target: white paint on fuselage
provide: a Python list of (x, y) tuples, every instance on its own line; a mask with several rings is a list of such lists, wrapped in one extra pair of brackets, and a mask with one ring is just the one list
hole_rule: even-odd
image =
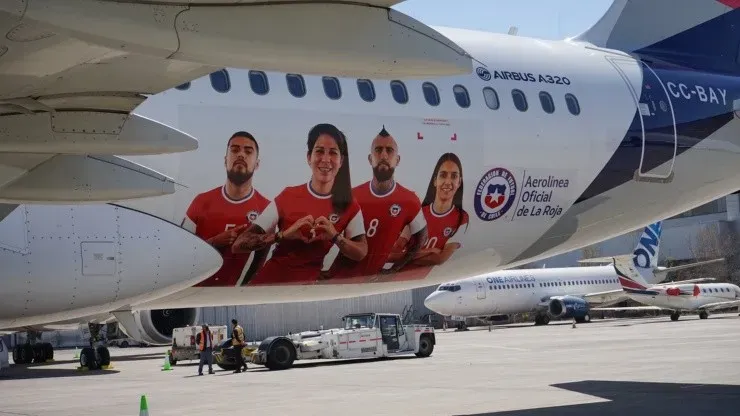
[[(734, 301), (740, 299), (740, 288), (736, 285), (728, 283), (710, 283), (708, 284), (680, 284), (658, 288), (651, 287), (645, 291), (658, 292), (654, 295), (638, 294), (627, 291), (627, 295), (632, 299), (642, 304), (680, 311), (693, 311), (705, 305), (722, 302)], [(699, 290), (698, 295), (693, 295), (696, 286)], [(676, 295), (676, 290), (680, 291), (680, 295)]]
[[(613, 266), (605, 266), (515, 270), (500, 271), (485, 275), (450, 282), (443, 285), (425, 299), (425, 306), (440, 314), (466, 317), (502, 315), (534, 311), (539, 303), (552, 296), (581, 295), (618, 290), (622, 290)], [(452, 290), (444, 289), (448, 286), (460, 286)]]

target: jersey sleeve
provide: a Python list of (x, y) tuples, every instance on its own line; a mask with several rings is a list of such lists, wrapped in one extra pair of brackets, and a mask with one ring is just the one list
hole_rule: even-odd
[(356, 212), (350, 220), (347, 225), (344, 231), (345, 237), (351, 239), (361, 235), (365, 234), (364, 221), (363, 215), (359, 205), (355, 203), (356, 208)]
[(201, 199), (199, 194), (193, 200), (189, 206), (183, 219), (181, 223), (181, 227), (189, 231), (194, 234), (196, 234), (197, 228), (198, 219), (201, 209)]
[(257, 218), (253, 223), (253, 225), (257, 225), (261, 228), (267, 233), (273, 232), (278, 223), (279, 219), (279, 214), (277, 206), (277, 200), (271, 202)]
[(410, 192), (411, 196), (413, 202), (409, 204), (410, 211), (414, 215), (411, 220), (408, 224), (410, 234), (412, 235), (417, 233), (423, 229), (427, 226), (425, 217), (422, 208), (421, 203), (418, 198), (415, 194)]
[(463, 210), (462, 220), (454, 235), (448, 239), (447, 244), (454, 243), (458, 243), (462, 248), (462, 240), (467, 230), (468, 224), (468, 217), (467, 213)]

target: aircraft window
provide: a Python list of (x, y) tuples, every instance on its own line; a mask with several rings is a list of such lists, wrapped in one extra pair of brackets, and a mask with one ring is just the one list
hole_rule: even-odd
[(357, 86), (359, 94), (363, 100), (367, 102), (371, 102), (375, 100), (376, 96), (373, 84), (371, 80), (367, 79), (357, 79)]
[(333, 77), (325, 76), (322, 78), (323, 86), (324, 90), (327, 97), (331, 99), (336, 100), (341, 97), (341, 86), (337, 78)]
[(258, 95), (266, 95), (269, 91), (269, 84), (268, 79), (265, 73), (261, 71), (250, 70), (248, 73), (249, 77), (250, 86), (253, 92)]
[(293, 96), (297, 98), (303, 98), (306, 94), (306, 87), (305, 82), (302, 75), (296, 74), (286, 74), (286, 81), (289, 91)]
[(565, 99), (569, 112), (574, 115), (579, 115), (580, 113), (580, 106), (576, 97), (572, 94), (569, 93), (565, 95)]
[(407, 90), (404, 83), (397, 80), (393, 80), (390, 84), (392, 94), (395, 101), (400, 104), (406, 104), (409, 98)]
[(515, 106), (519, 111), (523, 112), (527, 111), (528, 107), (527, 99), (525, 95), (522, 91), (518, 89), (514, 89), (512, 92), (512, 97), (514, 101)]
[(489, 290), (493, 290), (493, 286), (490, 286), (489, 284)]
[(427, 103), (432, 106), (436, 106), (440, 104), (440, 96), (437, 88), (434, 84), (429, 82), (425, 82), (422, 86), (423, 92)]
[(489, 87), (485, 87), (483, 90), (484, 101), (489, 108), (493, 110), (497, 110), (499, 108), (500, 104), (498, 96), (496, 92), (493, 88)]
[(467, 90), (464, 86), (458, 84), (453, 87), (453, 93), (455, 97), (457, 104), (462, 108), (466, 108), (470, 107), (471, 102), (469, 94)]
[(182, 91), (189, 89), (191, 83), (190, 82), (186, 82), (187, 83), (180, 84), (174, 88)]
[(230, 78), (228, 72), (224, 69), (209, 74), (210, 81), (213, 89), (220, 93), (227, 93), (230, 89)]
[(702, 289), (702, 292), (705, 293), (706, 293), (706, 289)]
[(546, 113), (551, 114), (555, 111), (555, 108), (554, 103), (552, 97), (548, 92), (542, 91), (539, 94), (540, 101), (543, 109)]

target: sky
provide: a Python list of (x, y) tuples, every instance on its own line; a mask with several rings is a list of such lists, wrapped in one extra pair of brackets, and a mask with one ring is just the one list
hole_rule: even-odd
[(443, 26), (500, 33), (507, 33), (510, 26), (517, 26), (519, 30), (517, 35), (547, 39), (562, 39), (580, 34), (591, 26), (601, 17), (611, 4), (613, 0), (407, 0), (392, 8), (431, 26)]

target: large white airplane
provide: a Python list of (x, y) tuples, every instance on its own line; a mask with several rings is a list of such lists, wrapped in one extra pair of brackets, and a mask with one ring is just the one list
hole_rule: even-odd
[[(531, 312), (535, 314), (535, 325), (549, 324), (550, 319), (573, 319), (577, 322), (590, 322), (590, 311), (625, 300), (629, 298), (622, 288), (619, 270), (612, 264), (600, 266), (524, 269), (499, 271), (479, 276), (448, 282), (441, 285), (425, 299), (424, 303), (427, 308), (442, 315), (460, 318), (477, 317), (491, 320), (504, 315)], [(610, 262), (615, 258), (630, 266), (632, 270), (639, 270), (644, 280), (653, 284), (660, 282), (670, 272), (725, 260), (715, 259), (672, 267), (663, 267), (657, 265), (663, 222), (659, 221), (645, 228), (632, 254), (628, 255), (581, 260), (584, 262)]]
[[(699, 319), (707, 319), (710, 311), (735, 307), (740, 307), (740, 287), (731, 283), (689, 283), (682, 281), (656, 285), (651, 284), (643, 270), (634, 267), (627, 259), (620, 257), (615, 257), (612, 261), (621, 286), (627, 296), (635, 301), (656, 309), (671, 310), (670, 319), (677, 322), (682, 312), (699, 312)], [(613, 308), (603, 308), (608, 310)]]
[[(694, 1), (677, 7), (674, 0), (616, 1), (602, 18), (579, 37), (557, 41), (447, 28), (431, 28), (388, 8), (399, 1), (331, 2), (186, 2), (19, 0), (0, 3), (0, 25), (7, 34), (0, 47), (0, 218), (0, 331), (41, 330), (87, 322), (92, 329), (114, 318), (133, 337), (151, 343), (169, 343), (172, 328), (197, 321), (197, 307), (329, 299), (390, 292), (516, 266), (589, 245), (695, 207), (740, 189), (739, 83), (733, 48), (715, 40), (735, 35), (730, 29), (740, 18), (736, 9), (714, 0)], [(42, 360), (50, 354), (49, 345), (17, 352)], [(666, 17), (660, 26), (645, 21), (655, 15)]]

